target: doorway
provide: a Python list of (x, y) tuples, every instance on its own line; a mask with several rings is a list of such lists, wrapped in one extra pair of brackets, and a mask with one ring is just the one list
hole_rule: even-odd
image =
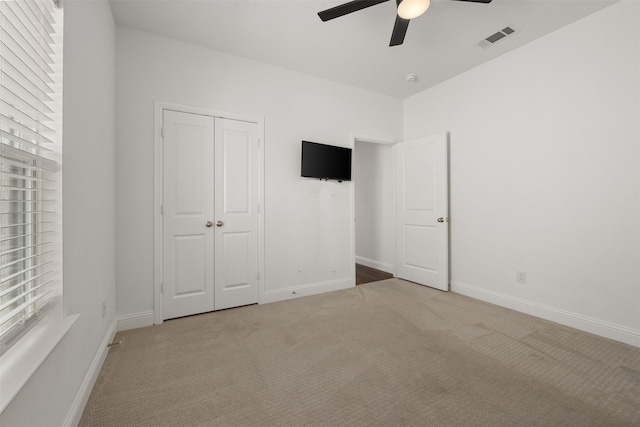
[(393, 144), (356, 138), (354, 142), (354, 185), (355, 193), (354, 197), (355, 227), (355, 283), (360, 284), (387, 279), (393, 277), (395, 273), (395, 231), (394, 212), (395, 208), (394, 187), (394, 159)]
[[(449, 289), (449, 234), (448, 211), (448, 134), (440, 133), (390, 145), (362, 138), (354, 137), (354, 169), (355, 193), (354, 198), (356, 283), (364, 283), (358, 277), (359, 265), (389, 273), (396, 277), (445, 291)], [(373, 271), (374, 277), (382, 277)]]

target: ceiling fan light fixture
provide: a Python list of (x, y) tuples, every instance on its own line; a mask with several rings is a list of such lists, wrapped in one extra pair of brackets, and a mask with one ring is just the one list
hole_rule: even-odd
[(398, 16), (404, 19), (412, 19), (416, 18), (426, 12), (430, 6), (430, 0), (403, 0), (398, 6), (397, 10)]

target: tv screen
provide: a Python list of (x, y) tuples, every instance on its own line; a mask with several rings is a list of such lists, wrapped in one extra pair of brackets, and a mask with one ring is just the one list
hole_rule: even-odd
[(347, 181), (351, 181), (351, 165), (352, 149), (305, 141), (302, 141), (301, 177), (305, 177), (329, 180)]

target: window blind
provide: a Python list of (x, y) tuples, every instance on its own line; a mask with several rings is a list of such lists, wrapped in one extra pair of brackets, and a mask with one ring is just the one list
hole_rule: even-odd
[(58, 303), (61, 293), (61, 205), (60, 201), (61, 145), (61, 39), (61, 12), (51, 0), (2, 0), (0, 4), (0, 247), (0, 355)]

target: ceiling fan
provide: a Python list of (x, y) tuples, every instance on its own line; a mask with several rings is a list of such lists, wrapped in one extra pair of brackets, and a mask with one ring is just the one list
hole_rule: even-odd
[[(409, 21), (421, 15), (426, 12), (430, 5), (430, 0), (396, 0), (397, 6), (397, 14), (389, 46), (402, 45), (408, 28)], [(356, 0), (319, 12), (318, 14), (321, 20), (325, 22), (387, 1), (389, 0)], [(487, 4), (493, 0), (455, 0), (460, 1), (474, 2)]]

